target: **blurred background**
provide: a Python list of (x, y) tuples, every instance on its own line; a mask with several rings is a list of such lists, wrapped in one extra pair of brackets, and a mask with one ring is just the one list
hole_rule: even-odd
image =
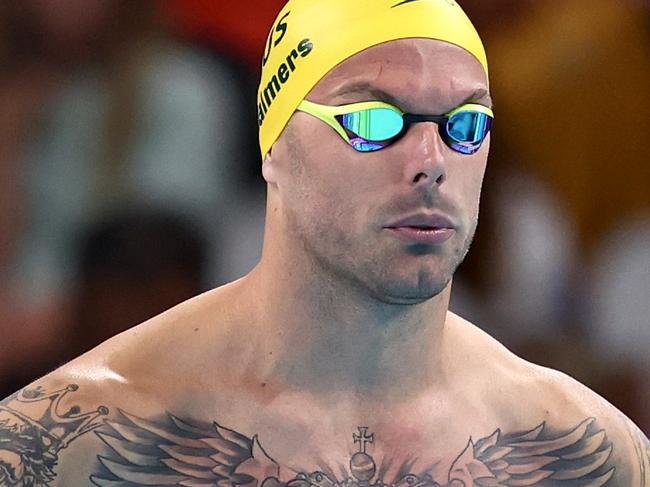
[[(267, 33), (283, 0), (11, 0), (0, 2), (0, 360), (0, 393), (3, 397), (100, 342), (200, 292), (239, 277), (252, 268), (261, 253), (265, 194), (258, 151), (255, 93)], [(482, 327), (522, 357), (566, 372), (590, 386), (634, 419), (646, 432), (650, 430), (650, 48), (650, 3), (644, 0), (460, 0), (484, 38), (491, 64), (491, 79), (497, 118), (483, 196), (481, 220), (473, 248), (456, 277), (451, 308)]]

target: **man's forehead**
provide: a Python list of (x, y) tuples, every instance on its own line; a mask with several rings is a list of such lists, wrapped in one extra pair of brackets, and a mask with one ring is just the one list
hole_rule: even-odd
[(479, 102), (488, 106), (492, 105), (487, 77), (483, 68), (476, 58), (462, 48), (443, 41), (431, 39), (401, 39), (386, 42), (369, 48), (347, 59), (328, 72), (311, 91), (309, 98), (318, 101), (337, 104), (355, 101), (359, 97), (378, 99), (407, 108), (403, 105), (406, 99), (421, 96), (439, 98), (444, 105), (444, 98), (466, 102)]

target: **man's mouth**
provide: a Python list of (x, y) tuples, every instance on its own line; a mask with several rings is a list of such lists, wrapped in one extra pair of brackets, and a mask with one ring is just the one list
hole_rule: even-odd
[(438, 213), (433, 214), (418, 214), (401, 219), (386, 226), (385, 229), (389, 231), (399, 238), (411, 243), (415, 243), (435, 245), (439, 245), (450, 239), (456, 232), (455, 226), (448, 216)]

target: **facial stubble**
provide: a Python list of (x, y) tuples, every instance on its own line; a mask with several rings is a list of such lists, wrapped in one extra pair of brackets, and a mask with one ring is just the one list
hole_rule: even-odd
[[(466, 256), (473, 240), (478, 223), (478, 211), (473, 215), (468, 230), (461, 243), (445, 251), (444, 246), (454, 246), (454, 239), (437, 248), (426, 246), (400, 246), (395, 256), (395, 244), (386, 244), (386, 237), (373, 232), (369, 237), (355, 234), (352, 230), (343, 228), (336, 223), (347, 218), (346, 209), (317, 208), (318, 198), (311, 197), (318, 192), (316, 188), (310, 189), (308, 175), (305, 170), (297, 140), (289, 135), (290, 172), (294, 186), (294, 204), (287, 206), (288, 226), (311, 268), (310, 275), (316, 275), (336, 293), (348, 290), (382, 303), (397, 305), (410, 305), (422, 303), (440, 294), (448, 287), (455, 272)], [(416, 267), (405, 275), (400, 270), (403, 260), (423, 259), (422, 264), (408, 267)]]

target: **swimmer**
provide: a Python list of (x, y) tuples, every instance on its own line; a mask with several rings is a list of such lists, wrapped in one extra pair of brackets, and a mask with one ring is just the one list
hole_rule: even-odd
[(290, 0), (270, 30), (258, 98), (262, 171), (268, 190), (264, 248), (260, 263), (244, 278), (194, 298), (110, 340), (6, 399), (0, 406), (0, 486), (42, 486), (401, 487), (539, 486), (544, 487), (650, 487), (650, 444), (641, 431), (605, 400), (565, 375), (522, 361), (477, 327), (448, 310), (452, 277), (468, 251), (475, 229), (494, 116), (490, 95), (487, 58), (477, 32), (454, 0)]

